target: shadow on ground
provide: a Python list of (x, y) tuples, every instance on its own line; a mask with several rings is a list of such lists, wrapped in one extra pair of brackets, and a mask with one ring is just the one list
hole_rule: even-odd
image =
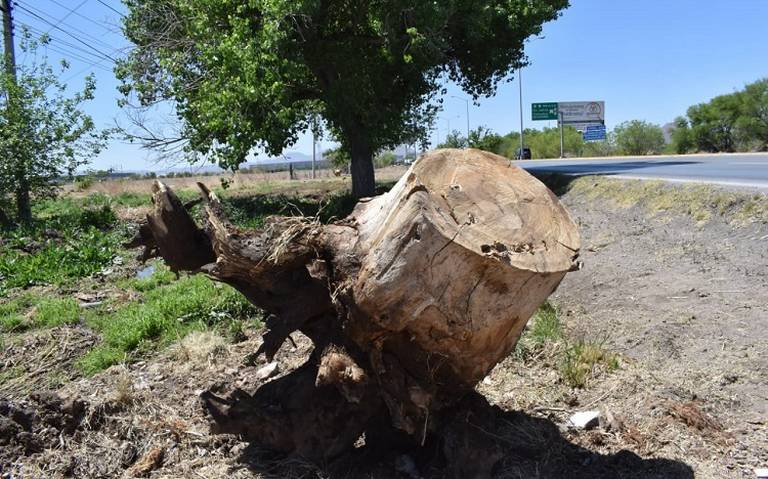
[(660, 458), (644, 459), (626, 449), (614, 454), (600, 454), (575, 444), (563, 437), (556, 424), (545, 418), (534, 417), (519, 411), (505, 411), (488, 403), (482, 396), (473, 395), (451, 414), (452, 420), (438, 433), (433, 434), (423, 446), (389, 444), (386, 449), (375, 448), (366, 444), (326, 464), (316, 466), (296, 458), (274, 455), (253, 444), (243, 451), (239, 459), (242, 465), (266, 478), (349, 478), (362, 477), (379, 479), (390, 478), (462, 478), (513, 478), (668, 479), (687, 479), (695, 477), (691, 467), (680, 461)]

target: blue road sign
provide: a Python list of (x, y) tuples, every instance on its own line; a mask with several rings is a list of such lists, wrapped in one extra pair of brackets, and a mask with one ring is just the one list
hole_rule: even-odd
[(605, 125), (588, 125), (583, 133), (583, 137), (584, 141), (589, 141), (606, 140), (606, 130)]

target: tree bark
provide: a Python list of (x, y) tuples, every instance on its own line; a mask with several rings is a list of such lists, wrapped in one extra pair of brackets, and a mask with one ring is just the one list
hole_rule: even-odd
[(579, 239), (576, 227), (557, 199), (543, 184), (502, 157), (477, 150), (438, 150), (421, 157), (388, 193), (359, 203), (349, 218), (326, 226), (312, 219), (271, 217), (260, 230), (245, 231), (230, 225), (216, 196), (201, 185), (206, 211), (206, 225), (198, 228), (172, 191), (160, 183), (154, 189), (155, 208), (131, 245), (147, 247), (144, 256), (162, 255), (174, 271), (203, 272), (216, 280), (230, 284), (269, 314), (261, 352), (271, 359), (292, 331), (302, 331), (316, 344), (306, 365), (250, 394), (238, 391), (225, 398), (207, 392), (202, 399), (219, 432), (234, 433), (279, 451), (294, 452), (321, 461), (347, 450), (363, 432), (368, 442), (381, 433), (382, 422), (420, 443), (452, 421), (453, 409), (495, 365), (512, 351), (527, 321), (568, 272), (578, 268)]
[(32, 216), (29, 184), (23, 173), (19, 175), (18, 182), (16, 189), (16, 204), (19, 221), (23, 224), (29, 224), (32, 220)]
[(11, 226), (11, 222), (10, 218), (3, 209), (4, 208), (0, 207), (0, 228), (8, 228)]
[(363, 198), (375, 196), (375, 173), (373, 163), (373, 151), (368, 141), (356, 134), (348, 135), (350, 142), (351, 167), (352, 187), (352, 193), (355, 198)]

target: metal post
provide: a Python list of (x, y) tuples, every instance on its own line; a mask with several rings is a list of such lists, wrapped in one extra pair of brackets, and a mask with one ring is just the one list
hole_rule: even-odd
[(457, 96), (453, 95), (450, 97), (461, 100), (465, 102), (466, 110), (466, 120), (467, 144), (469, 144), (470, 127), (469, 108), (469, 99), (464, 98)]
[(522, 82), (521, 69), (518, 69), (519, 91), (519, 102), (520, 124), (520, 144), (519, 155), (521, 160), (524, 159), (523, 150), (524, 146), (523, 133), (523, 111), (522, 88)]
[(561, 112), (558, 107), (558, 109), (559, 118), (558, 120), (560, 131), (560, 158), (564, 158), (564, 143), (563, 122), (563, 117), (562, 110)]
[(466, 112), (467, 132), (467, 141), (469, 145), (470, 126), (469, 113), (469, 100), (465, 99), (466, 107)]
[(316, 155), (317, 133), (317, 122), (315, 117), (313, 124), (313, 133), (312, 154), (311, 175), (312, 179), (316, 179)]

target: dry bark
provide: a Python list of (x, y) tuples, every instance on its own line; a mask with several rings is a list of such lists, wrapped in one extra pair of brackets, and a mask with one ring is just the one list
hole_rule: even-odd
[(315, 342), (315, 351), (304, 366), (263, 386), (252, 395), (239, 390), (226, 399), (207, 392), (202, 399), (220, 432), (236, 433), (274, 449), (323, 460), (347, 450), (363, 432), (374, 442), (383, 421), (406, 433), (416, 443), (423, 443), (429, 434), (456, 420), (453, 408), (514, 347), (528, 319), (568, 272), (576, 269), (580, 245), (576, 226), (553, 194), (543, 184), (502, 157), (473, 149), (433, 151), (419, 159), (389, 193), (360, 202), (348, 218), (327, 226), (306, 218), (271, 217), (260, 230), (242, 230), (229, 223), (216, 196), (201, 185), (206, 221), (202, 227), (197, 226), (173, 192), (159, 182), (153, 192), (154, 209), (132, 245), (146, 245), (144, 257), (162, 256), (174, 271), (203, 272), (215, 280), (228, 283), (269, 314), (261, 352), (271, 359), (292, 331), (301, 331)]

